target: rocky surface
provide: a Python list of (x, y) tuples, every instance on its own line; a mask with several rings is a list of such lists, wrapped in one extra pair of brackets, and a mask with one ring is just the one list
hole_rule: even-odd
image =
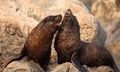
[[(80, 29), (81, 39), (86, 42), (93, 42), (100, 45), (104, 45), (106, 38), (106, 33), (103, 27), (102, 26), (93, 15), (91, 15), (84, 4), (78, 0), (68, 0), (70, 1), (64, 0), (0, 0), (0, 72), (2, 72), (4, 65), (10, 60), (15, 57), (19, 55), (24, 44), (25, 40), (32, 29), (45, 17), (49, 15), (53, 15), (60, 14), (64, 15), (65, 11), (69, 8), (70, 8), (78, 19), (80, 25)], [(27, 61), (23, 59), (23, 60), (13, 62), (7, 66), (8, 67), (4, 69), (4, 72), (14, 72), (18, 71), (27, 72), (41, 72), (43, 71), (37, 64), (32, 61)], [(52, 47), (53, 51), (52, 49), (51, 61), (49, 67), (49, 71), (52, 72), (61, 72), (62, 69), (63, 71), (64, 72), (77, 72), (78, 70), (70, 63), (66, 63), (59, 65), (57, 64), (57, 60), (56, 53), (53, 48), (53, 45)], [(109, 70), (111, 71), (113, 70), (109, 67), (105, 66), (101, 66), (97, 68), (86, 68), (91, 72), (97, 72), (95, 71), (102, 72), (109, 72)], [(116, 43), (120, 41), (118, 39), (114, 41), (115, 45), (114, 43), (115, 47), (117, 45)], [(117, 54), (118, 55), (117, 58), (115, 54), (114, 58), (115, 57), (117, 61), (117, 59), (119, 55)], [(90, 6), (92, 6), (93, 3), (91, 2)], [(118, 25), (117, 27), (119, 27), (119, 22)], [(88, 1), (86, 0), (86, 2), (90, 2)], [(117, 36), (118, 38), (120, 37), (118, 36)], [(97, 17), (95, 14), (94, 15)], [(93, 1), (94, 3), (94, 0)], [(119, 31), (119, 28), (118, 29)]]
[[(40, 66), (32, 61), (17, 61), (13, 62), (6, 67), (8, 68), (5, 68), (3, 72), (17, 72), (15, 71), (20, 72), (18, 71), (23, 72), (43, 72), (45, 71), (41, 69)], [(80, 71), (72, 64), (68, 62), (58, 65), (54, 65), (56, 66), (53, 68), (50, 67), (49, 69), (51, 69), (47, 72), (82, 72)], [(109, 68), (111, 67), (106, 66), (102, 66), (95, 68), (96, 67), (92, 68), (88, 68), (88, 67), (84, 65), (84, 66), (87, 70), (89, 72), (114, 72), (113, 69)]]
[(45, 72), (38, 64), (32, 61), (16, 61), (14, 62), (13, 62), (6, 67), (3, 72)]
[(0, 66), (1, 68), (0, 69), (2, 69), (6, 63), (6, 61), (7, 61), (11, 59), (13, 59), (11, 58), (19, 54), (19, 52), (20, 52), (25, 40), (25, 36), (24, 35), (20, 29), (20, 28), (17, 23), (13, 21), (12, 23), (12, 20), (1, 20), (0, 23)]

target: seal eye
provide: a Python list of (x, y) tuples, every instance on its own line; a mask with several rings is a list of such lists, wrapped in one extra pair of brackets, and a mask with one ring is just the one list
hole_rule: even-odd
[(42, 21), (45, 23), (45, 24), (53, 21), (54, 17), (55, 16), (49, 16), (47, 17)]

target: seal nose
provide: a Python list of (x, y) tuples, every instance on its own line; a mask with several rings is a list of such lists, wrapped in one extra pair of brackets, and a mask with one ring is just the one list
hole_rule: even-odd
[(65, 16), (69, 16), (73, 14), (72, 13), (71, 9), (68, 9), (65, 14)]
[(55, 17), (55, 21), (56, 23), (60, 23), (60, 22), (62, 19), (62, 15), (60, 14)]

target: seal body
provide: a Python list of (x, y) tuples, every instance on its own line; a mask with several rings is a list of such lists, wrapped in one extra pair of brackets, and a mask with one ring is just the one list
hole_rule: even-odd
[(81, 69), (79, 70), (83, 70), (81, 68), (81, 65), (87, 65), (89, 67), (102, 66), (103, 65), (107, 66), (111, 66), (115, 71), (116, 72), (120, 72), (112, 56), (108, 50), (103, 46), (101, 46), (91, 43), (86, 43), (81, 41), (80, 44), (81, 47), (79, 49), (74, 56), (74, 53), (71, 59), (72, 63), (76, 66), (78, 66), (76, 67)]
[(89, 43), (84, 43), (84, 41), (81, 45), (81, 48), (76, 52), (78, 52), (77, 55), (78, 58), (77, 58), (80, 64), (90, 66), (94, 66), (107, 65), (111, 65), (113, 61), (113, 59), (111, 55), (107, 49), (103, 46), (100, 46), (95, 44)]
[(80, 37), (79, 39), (80, 34), (79, 30), (79, 26), (78, 22), (76, 18), (72, 13), (70, 9), (69, 8), (66, 12), (60, 28), (59, 27), (58, 32), (56, 36), (54, 45), (55, 47), (56, 52), (57, 50), (58, 60), (58, 64), (60, 64), (66, 62), (70, 62), (71, 61), (71, 57), (73, 53), (77, 50), (78, 50), (79, 43)]
[(39, 64), (45, 71), (47, 68), (47, 66), (50, 59), (51, 51), (51, 45), (53, 37), (55, 33), (59, 27), (59, 24), (62, 18), (62, 17), (61, 15), (57, 15), (55, 16), (49, 16), (43, 19), (31, 32), (26, 40), (25, 45), (24, 43), (24, 48), (22, 50), (21, 55), (17, 58), (14, 59), (9, 62), (8, 63), (8, 64), (13, 61), (15, 60), (19, 60), (23, 58), (25, 56), (26, 56), (30, 59), (35, 61), (35, 62), (39, 63)]

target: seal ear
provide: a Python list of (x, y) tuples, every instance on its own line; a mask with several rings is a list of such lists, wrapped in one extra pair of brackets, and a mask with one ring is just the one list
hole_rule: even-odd
[(81, 65), (79, 61), (78, 63), (77, 57), (78, 59), (77, 52), (73, 53), (73, 55), (71, 57), (71, 61), (72, 63), (79, 71), (84, 72), (88, 72), (86, 68), (82, 65)]

